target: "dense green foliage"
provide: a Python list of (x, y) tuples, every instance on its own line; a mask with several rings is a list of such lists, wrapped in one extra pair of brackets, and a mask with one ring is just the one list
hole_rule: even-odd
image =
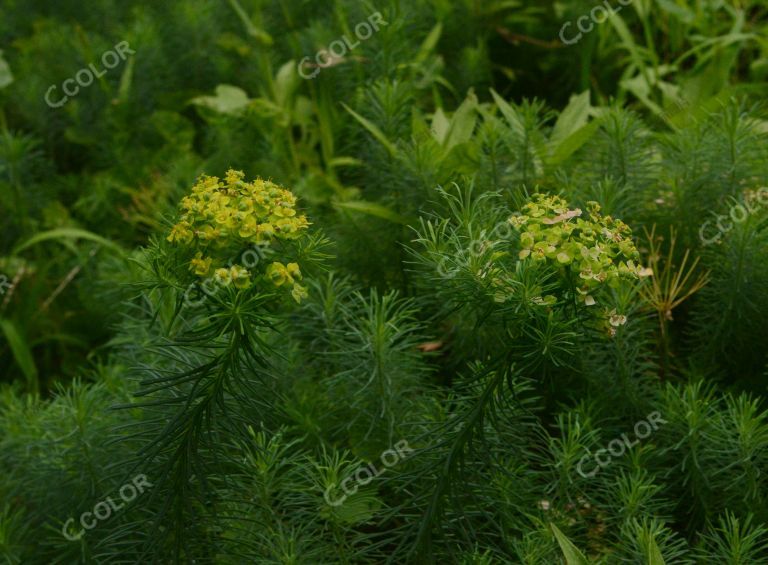
[(85, 563), (568, 563), (768, 563), (768, 347), (768, 117), (761, 101), (768, 92), (768, 4), (763, 0), (615, 0), (608, 19), (586, 0), (380, 0), (201, 0), (145, 1), (0, 0), (0, 559), (12, 564)]

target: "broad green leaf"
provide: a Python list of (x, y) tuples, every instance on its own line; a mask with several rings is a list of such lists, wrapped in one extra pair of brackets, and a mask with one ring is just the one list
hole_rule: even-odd
[(13, 76), (11, 72), (10, 67), (3, 57), (3, 52), (4, 51), (0, 50), (0, 89), (4, 88), (11, 84), (14, 80)]
[(397, 147), (390, 141), (387, 138), (377, 125), (357, 113), (344, 103), (342, 101), (342, 106), (372, 134), (387, 150), (391, 156), (395, 156), (397, 153)]
[(456, 111), (452, 117), (450, 122), (450, 126), (445, 138), (444, 143), (445, 148), (449, 150), (456, 145), (470, 140), (476, 123), (477, 96), (471, 91), (465, 100)]
[(493, 98), (503, 115), (514, 132), (519, 135), (524, 134), (524, 125), (522, 120), (516, 110), (503, 99), (494, 89), (490, 89)]
[(450, 122), (441, 108), (438, 108), (434, 113), (431, 126), (434, 137), (441, 145), (444, 143), (450, 127)]
[(590, 109), (590, 92), (588, 90), (580, 94), (571, 96), (569, 103), (559, 116), (556, 122), (550, 137), (550, 142), (552, 149), (556, 149), (562, 142), (584, 126), (588, 120)]
[(589, 562), (580, 550), (556, 527), (554, 523), (550, 524), (559, 545), (565, 557), (567, 565), (589, 565)]
[(275, 96), (276, 102), (285, 109), (292, 95), (295, 91), (298, 85), (300, 78), (298, 74), (295, 61), (290, 60), (279, 68), (274, 85)]
[(0, 328), (9, 344), (15, 360), (27, 380), (27, 384), (30, 391), (34, 392), (38, 392), (38, 373), (30, 347), (13, 322), (7, 319), (2, 319), (0, 322)]
[(636, 76), (626, 79), (620, 81), (620, 86), (625, 90), (630, 92), (642, 102), (654, 113), (658, 115), (662, 113), (662, 108), (651, 99), (651, 89), (655, 82), (653, 78), (644, 76), (642, 73), (638, 73)]
[(225, 84), (221, 84), (216, 87), (214, 96), (203, 96), (192, 99), (190, 103), (211, 109), (219, 113), (229, 115), (236, 115), (241, 113), (248, 105), (250, 101), (245, 91), (235, 86)]
[(340, 208), (348, 209), (384, 219), (395, 223), (404, 224), (409, 224), (408, 220), (394, 211), (382, 205), (375, 203), (360, 200), (358, 201), (336, 202), (335, 205)]
[(314, 126), (315, 114), (315, 109), (312, 101), (305, 96), (297, 95), (295, 98), (295, 102), (291, 110), (291, 116), (295, 125), (303, 125), (306, 127), (310, 127)]
[(656, 85), (662, 93), (665, 100), (671, 100), (676, 102), (680, 101), (680, 86), (663, 80), (659, 80)]
[(561, 164), (593, 137), (600, 127), (601, 119), (597, 119), (583, 126), (565, 139), (558, 145), (547, 161), (548, 165), (555, 166)]
[(39, 243), (50, 240), (61, 240), (59, 243), (73, 239), (86, 239), (100, 244), (117, 252), (122, 256), (125, 252), (116, 244), (106, 239), (91, 232), (85, 230), (74, 228), (59, 228), (39, 233), (22, 243), (16, 246), (12, 251), (12, 255), (16, 255), (28, 248)]

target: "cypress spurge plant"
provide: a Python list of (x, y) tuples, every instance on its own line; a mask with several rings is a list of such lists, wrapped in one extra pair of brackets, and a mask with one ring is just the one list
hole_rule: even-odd
[[(442, 424), (446, 427), (432, 432), (441, 439), (419, 454), (426, 467), (412, 472), (414, 477), (429, 474), (433, 479), (421, 502), (423, 510), (418, 529), (413, 534), (413, 552), (422, 560), (435, 555), (436, 547), (451, 538), (450, 523), (466, 524), (477, 494), (465, 495), (472, 486), (488, 482), (486, 474), (504, 476), (502, 456), (495, 460), (488, 454), (509, 450), (511, 436), (522, 442), (528, 436), (542, 382), (556, 375), (568, 376), (580, 346), (615, 339), (628, 320), (624, 311), (618, 311), (621, 292), (639, 286), (652, 273), (642, 265), (628, 225), (601, 212), (598, 203), (590, 202), (585, 210), (570, 206), (566, 200), (556, 195), (533, 194), (516, 213), (488, 205), (494, 199), (486, 194), (473, 200), (470, 193), (456, 195), (445, 193), (450, 217), (424, 221), (417, 241), (425, 250), (413, 253), (425, 270), (424, 277), (443, 303), (441, 313), (456, 324), (450, 350), (467, 347), (461, 354), (478, 362), (466, 365), (453, 387), (456, 397), (450, 399), (451, 410)], [(463, 333), (481, 337), (472, 342)]]
[[(589, 203), (586, 211), (572, 207), (560, 196), (534, 195), (516, 213), (497, 207), (487, 210), (495, 200), (487, 194), (472, 200), (471, 195), (443, 193), (448, 203), (450, 217), (423, 221), (418, 242), (425, 250), (414, 254), (425, 267), (425, 285), (435, 289), (442, 313), (455, 324), (455, 339), (475, 349), (470, 355), (497, 357), (499, 351), (521, 356), (529, 370), (544, 365), (545, 369), (566, 365), (577, 340), (590, 332), (611, 338), (626, 321), (626, 307), (620, 298), (622, 292), (642, 283), (651, 271), (642, 266), (628, 226), (619, 220), (601, 213), (598, 203)], [(459, 311), (463, 314), (459, 320), (452, 317)]]
[[(147, 364), (138, 396), (148, 399), (140, 404), (146, 417), (135, 425), (145, 442), (135, 463), (153, 477), (157, 526), (148, 549), (157, 555), (171, 549), (176, 562), (215, 551), (215, 541), (205, 519), (217, 512), (211, 481), (225, 481), (234, 457), (238, 457), (237, 438), (247, 438), (249, 424), (270, 429), (278, 425), (279, 381), (274, 375), (275, 365), (281, 357), (279, 331), (284, 307), (292, 302), (282, 290), (288, 288), (297, 303), (307, 296), (306, 289), (298, 283), (302, 276), (299, 262), (312, 261), (322, 238), (309, 235), (307, 217), (296, 212), (293, 193), (269, 181), (245, 182), (243, 173), (230, 170), (224, 179), (202, 176), (181, 203), (181, 216), (164, 241), (156, 242), (144, 259), (154, 275), (153, 315), (164, 323), (156, 345), (147, 348), (159, 357), (156, 363)], [(202, 299), (190, 301), (188, 289), (204, 279)], [(249, 247), (258, 246), (257, 258), (270, 254), (275, 261), (247, 260)]]

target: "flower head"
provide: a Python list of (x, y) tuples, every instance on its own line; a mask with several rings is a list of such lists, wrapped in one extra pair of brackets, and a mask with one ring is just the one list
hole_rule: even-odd
[(631, 238), (631, 230), (625, 223), (610, 216), (601, 216), (598, 202), (588, 202), (586, 214), (580, 209), (569, 209), (567, 202), (560, 197), (537, 194), (524, 205), (522, 211), (509, 218), (509, 222), (519, 233), (520, 250), (518, 255), (521, 260), (544, 262), (560, 269), (568, 269), (577, 274), (579, 299), (588, 305), (595, 305), (594, 291), (604, 284), (615, 288), (621, 279), (637, 279), (653, 274), (639, 264), (639, 254)]
[(223, 178), (202, 175), (189, 193), (180, 202), (180, 219), (171, 229), (166, 241), (193, 250), (194, 255), (189, 261), (189, 268), (196, 276), (205, 277), (213, 275), (214, 281), (224, 286), (233, 285), (240, 290), (250, 288), (258, 279), (271, 281), (275, 286), (292, 285), (291, 295), (298, 301), (306, 296), (306, 290), (294, 281), (302, 279), (298, 263), (273, 263), (260, 275), (231, 262), (232, 255), (250, 246), (268, 247), (281, 241), (297, 240), (306, 234), (310, 224), (305, 215), (296, 212), (296, 195), (274, 183), (260, 178), (248, 183), (243, 172), (230, 169)]

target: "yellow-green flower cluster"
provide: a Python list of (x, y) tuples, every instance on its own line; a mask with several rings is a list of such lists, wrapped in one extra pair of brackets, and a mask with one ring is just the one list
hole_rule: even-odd
[[(298, 214), (295, 208), (296, 198), (291, 192), (270, 181), (259, 179), (249, 182), (245, 181), (243, 172), (230, 169), (223, 180), (216, 177), (202, 176), (194, 186), (190, 195), (183, 198), (180, 205), (182, 213), (166, 240), (191, 248), (197, 252), (189, 264), (189, 269), (200, 277), (212, 277), (219, 284), (226, 286), (231, 284), (238, 288), (250, 288), (254, 274), (241, 265), (219, 266), (226, 263), (228, 252), (253, 244), (262, 247), (267, 246), (278, 240), (294, 240), (304, 236), (309, 225), (306, 216)], [(267, 269), (266, 278), (279, 287), (288, 284), (292, 285), (292, 295), (297, 301), (306, 296), (306, 289), (296, 282), (302, 278), (299, 266), (295, 263), (284, 264), (275, 261)], [(273, 276), (279, 272), (283, 276)]]
[(202, 176), (192, 190), (192, 194), (183, 198), (181, 202), (182, 216), (168, 237), (169, 241), (190, 244), (195, 241), (209, 243), (215, 246), (225, 246), (234, 239), (260, 244), (275, 239), (297, 239), (309, 225), (304, 215), (298, 215), (295, 209), (296, 197), (289, 191), (269, 181), (258, 179), (252, 182), (244, 182), (244, 172), (229, 169), (224, 181), (216, 177)]
[(640, 266), (638, 252), (631, 238), (631, 230), (625, 223), (610, 216), (601, 216), (599, 203), (589, 202), (586, 215), (579, 209), (569, 209), (566, 201), (560, 197), (537, 194), (523, 208), (521, 212), (508, 219), (520, 234), (520, 259), (544, 262), (563, 268), (567, 267), (578, 276), (577, 290), (580, 298), (587, 305), (596, 304), (592, 292), (604, 284), (613, 287), (617, 287), (622, 279), (636, 279), (652, 274), (650, 270)]
[(307, 293), (306, 289), (297, 283), (295, 279), (301, 279), (301, 275), (298, 264), (289, 262), (286, 266), (279, 262), (272, 262), (267, 269), (266, 275), (275, 285), (279, 287), (287, 284), (292, 286), (292, 296), (298, 302), (307, 297)]

